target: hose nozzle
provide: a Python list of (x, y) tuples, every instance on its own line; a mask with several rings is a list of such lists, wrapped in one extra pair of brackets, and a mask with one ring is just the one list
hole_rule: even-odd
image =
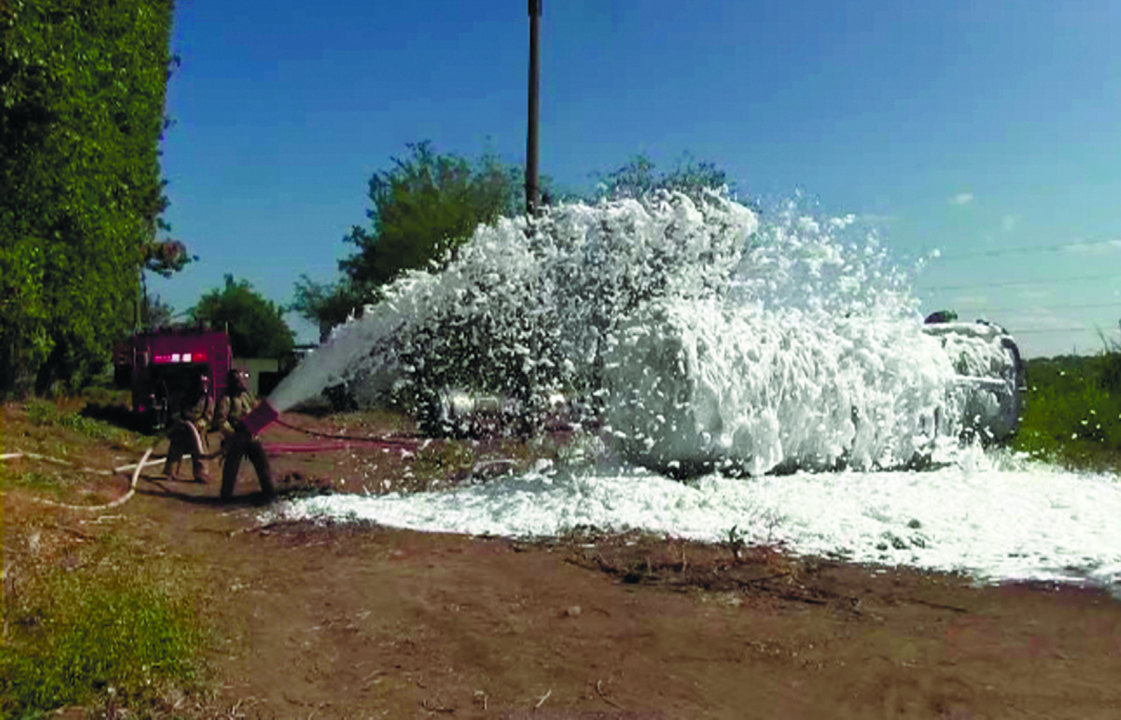
[(263, 400), (259, 405), (243, 418), (242, 423), (252, 436), (258, 435), (262, 430), (273, 422), (278, 419), (279, 413), (267, 400)]

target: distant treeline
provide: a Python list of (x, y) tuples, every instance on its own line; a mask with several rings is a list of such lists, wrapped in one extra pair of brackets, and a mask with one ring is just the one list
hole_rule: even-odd
[(113, 343), (133, 325), (142, 269), (170, 273), (188, 259), (180, 242), (156, 239), (166, 205), (157, 149), (165, 126), (165, 89), (174, 60), (168, 49), (173, 12), (173, 0), (0, 0), (0, 394), (47, 390), (60, 378), (76, 384), (106, 367)]

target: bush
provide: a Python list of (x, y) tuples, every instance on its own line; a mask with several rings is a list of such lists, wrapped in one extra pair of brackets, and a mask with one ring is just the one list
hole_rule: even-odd
[(1121, 466), (1121, 390), (1116, 383), (1121, 365), (1121, 353), (1114, 347), (1094, 357), (1035, 360), (1029, 362), (1029, 395), (1016, 442), (1016, 448), (1037, 457), (1081, 468), (1099, 468)]
[(42, 401), (29, 404), (27, 410), (29, 422), (38, 426), (66, 428), (92, 439), (116, 441), (121, 438), (122, 431), (102, 421), (86, 417), (78, 413), (60, 411), (57, 406), (51, 403)]
[(1116, 396), (1121, 396), (1121, 342), (1104, 340), (1106, 349), (1092, 360), (1091, 365), (1100, 386), (1104, 390)]

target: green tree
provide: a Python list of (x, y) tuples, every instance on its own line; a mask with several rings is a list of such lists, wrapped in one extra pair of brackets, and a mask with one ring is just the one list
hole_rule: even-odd
[(734, 183), (728, 180), (726, 173), (712, 162), (697, 162), (688, 154), (684, 155), (675, 168), (666, 173), (656, 174), (654, 163), (644, 154), (639, 154), (615, 170), (603, 176), (597, 174), (592, 176), (598, 178), (596, 199), (639, 198), (651, 192), (662, 189), (681, 192), (696, 199), (707, 189), (718, 189), (725, 186), (734, 191)]
[(215, 329), (228, 331), (234, 355), (240, 357), (255, 357), (278, 358), (290, 352), (294, 345), (294, 333), (283, 319), (283, 309), (254, 291), (248, 281), (235, 281), (232, 275), (226, 274), (224, 288), (213, 290), (203, 296), (189, 314), (194, 321), (205, 322)]
[[(345, 278), (336, 284), (318, 284), (303, 275), (296, 284), (292, 308), (320, 328), (321, 339), (351, 314), (361, 314), (362, 305), (380, 300), (380, 288), (407, 270), (422, 268), (440, 269), (444, 261), (483, 224), (495, 223), (499, 217), (520, 215), (524, 207), (523, 168), (504, 164), (492, 154), (484, 154), (474, 165), (458, 155), (435, 153), (428, 142), (407, 145), (412, 154), (406, 159), (392, 158), (393, 169), (375, 172), (369, 182), (369, 197), (374, 207), (367, 211), (370, 228), (354, 227), (344, 240), (355, 245), (359, 251), (339, 263)], [(698, 198), (705, 189), (730, 185), (723, 170), (708, 162), (695, 162), (687, 154), (671, 172), (658, 174), (648, 157), (640, 155), (603, 177), (596, 197), (584, 198), (572, 193), (557, 193), (549, 177), (542, 177), (542, 195), (547, 206), (553, 198), (568, 200), (637, 197), (658, 189), (677, 190)]]
[(166, 125), (164, 110), (166, 86), (173, 60), (168, 51), (173, 6), (171, 0), (119, 0), (113, 3), (84, 0), (8, 0), (0, 4), (0, 344), (0, 391), (44, 392), (61, 380), (79, 386), (109, 361), (112, 344), (133, 325), (146, 247), (165, 226), (158, 220), (167, 205), (160, 176), (158, 144)]
[(368, 302), (373, 302), (376, 296), (375, 292), (363, 289), (347, 279), (331, 284), (314, 282), (304, 273), (297, 282), (295, 288), (295, 298), (289, 309), (299, 313), (304, 318), (318, 326), (320, 342), (325, 342), (332, 328), (345, 322), (352, 314), (360, 316), (363, 305)]
[(494, 155), (485, 155), (474, 165), (455, 154), (436, 154), (428, 141), (408, 145), (413, 155), (405, 160), (394, 158), (392, 170), (375, 172), (369, 182), (369, 198), (373, 206), (367, 213), (371, 228), (354, 227), (344, 240), (358, 247), (358, 253), (340, 262), (340, 268), (357, 288), (375, 289), (393, 280), (405, 270), (429, 267), (431, 263), (440, 261), (472, 235), (480, 224), (496, 222), (500, 216), (519, 214), (522, 204), (522, 181), (520, 168), (503, 165)]
[[(459, 155), (435, 153), (428, 141), (407, 145), (412, 155), (405, 159), (392, 158), (393, 168), (373, 173), (367, 192), (373, 207), (367, 211), (370, 228), (355, 226), (343, 240), (356, 246), (357, 252), (339, 263), (343, 278), (334, 284), (319, 284), (302, 275), (296, 284), (292, 309), (319, 327), (322, 341), (332, 329), (353, 314), (360, 316), (364, 305), (380, 300), (380, 288), (408, 270), (437, 267), (482, 224), (496, 222), (499, 217), (521, 214), (524, 205), (523, 169), (505, 164), (490, 152), (483, 155), (473, 164)], [(541, 180), (546, 196), (550, 183), (547, 177)]]

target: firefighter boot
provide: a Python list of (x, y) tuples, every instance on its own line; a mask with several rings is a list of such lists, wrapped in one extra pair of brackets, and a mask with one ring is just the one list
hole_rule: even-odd
[(226, 502), (232, 499), (244, 450), (243, 442), (238, 437), (231, 437), (226, 444), (226, 453), (222, 467), (222, 482), (220, 496), (222, 501)]
[(192, 463), (193, 467), (193, 474), (195, 482), (204, 484), (210, 482), (210, 477), (205, 468), (203, 462), (199, 459), (193, 459)]
[(178, 481), (177, 475), (179, 467), (179, 461), (172, 461), (169, 457), (164, 466), (163, 473), (168, 481)]

